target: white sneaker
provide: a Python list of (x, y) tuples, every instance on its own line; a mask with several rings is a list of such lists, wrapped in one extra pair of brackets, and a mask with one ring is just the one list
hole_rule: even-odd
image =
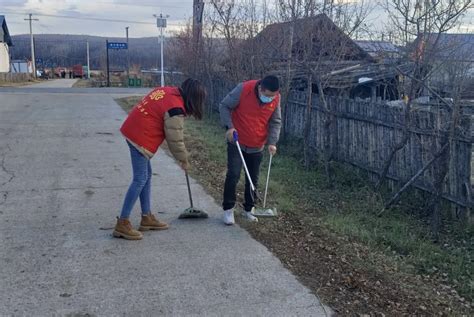
[(223, 219), (225, 224), (227, 225), (231, 225), (235, 224), (234, 214), (234, 210), (233, 209), (229, 209), (224, 211), (224, 217)]
[(253, 215), (255, 208), (251, 208), (253, 209), (250, 211), (243, 211), (243, 215), (245, 219), (246, 218), (249, 221), (254, 222), (258, 222), (258, 218)]

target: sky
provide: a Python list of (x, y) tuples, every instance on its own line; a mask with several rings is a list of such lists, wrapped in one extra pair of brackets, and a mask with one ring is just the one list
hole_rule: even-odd
[[(112, 37), (125, 37), (125, 27), (129, 25), (129, 37), (139, 37), (158, 36), (158, 31), (153, 14), (160, 14), (169, 15), (167, 32), (177, 31), (183, 27), (192, 16), (192, 6), (193, 0), (0, 0), (0, 14), (5, 14), (9, 30), (12, 35), (29, 33), (29, 24), (25, 19), (28, 13), (34, 13), (33, 17), (40, 20), (33, 22), (33, 32), (41, 34), (79, 34)], [(381, 30), (387, 17), (384, 9), (376, 4), (382, 0), (363, 0), (374, 4), (375, 8), (368, 17), (367, 22), (370, 28)], [(463, 20), (461, 32), (474, 32), (474, 10), (471, 10)], [(119, 20), (118, 22), (104, 21), (98, 21), (92, 19), (107, 20)], [(268, 2), (274, 2), (277, 0), (268, 0)]]
[[(166, 14), (170, 15), (168, 22), (169, 31), (183, 26), (192, 15), (192, 0), (139, 0), (135, 1), (117, 0), (0, 0), (0, 14), (5, 14), (9, 30), (12, 35), (29, 33), (29, 26), (28, 21), (24, 21), (28, 13), (38, 13), (32, 17), (40, 20), (33, 22), (34, 33), (63, 34), (82, 34), (102, 36), (125, 36), (125, 27), (129, 25), (129, 37), (136, 37), (157, 36), (158, 32), (153, 14)], [(88, 20), (82, 20), (83, 17), (98, 19), (131, 21), (140, 23), (116, 22)], [(54, 17), (46, 15), (61, 16)]]

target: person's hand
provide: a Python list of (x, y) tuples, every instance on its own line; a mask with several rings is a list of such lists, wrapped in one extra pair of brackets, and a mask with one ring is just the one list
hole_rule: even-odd
[(272, 156), (276, 154), (277, 150), (277, 147), (274, 145), (270, 145), (268, 146), (268, 150), (270, 154), (271, 156), (272, 154)]
[(183, 162), (180, 162), (180, 166), (184, 171), (188, 171), (190, 167), (189, 162), (187, 161)]
[(226, 138), (228, 142), (233, 143), (234, 143), (234, 140), (233, 135), (234, 131), (237, 131), (233, 128), (231, 128), (226, 131)]

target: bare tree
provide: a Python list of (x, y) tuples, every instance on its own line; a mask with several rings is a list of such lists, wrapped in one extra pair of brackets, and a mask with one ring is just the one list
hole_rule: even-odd
[[(333, 155), (333, 147), (331, 138), (335, 115), (328, 102), (326, 92), (332, 74), (347, 67), (343, 61), (349, 59), (351, 54), (357, 56), (358, 52), (350, 52), (355, 48), (349, 46), (352, 42), (348, 35), (358, 29), (370, 10), (368, 6), (362, 3), (350, 5), (341, 1), (315, 1), (281, 0), (279, 2), (282, 19), (288, 21), (291, 36), (287, 50), (286, 69), (283, 77), (285, 81), (284, 100), (288, 101), (290, 83), (298, 76), (306, 79), (307, 83), (308, 103), (305, 117), (304, 134), (304, 152), (305, 164), (308, 168), (310, 161), (310, 139), (312, 116), (313, 100), (310, 96), (313, 92), (313, 84), (318, 97), (318, 105), (323, 109), (324, 117), (323, 134), (324, 144), (322, 152), (328, 184), (332, 186), (333, 182), (330, 165)], [(285, 107), (282, 112), (286, 123), (287, 113)], [(345, 90), (339, 90), (338, 94), (344, 94)], [(327, 16), (333, 16), (332, 20)]]

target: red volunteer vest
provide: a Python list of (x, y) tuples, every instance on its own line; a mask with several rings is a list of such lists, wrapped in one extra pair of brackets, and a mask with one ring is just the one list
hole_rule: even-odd
[(164, 119), (166, 112), (173, 108), (181, 108), (185, 114), (184, 101), (177, 87), (161, 87), (153, 90), (146, 96), (133, 108), (124, 122), (120, 130), (125, 137), (134, 143), (144, 148), (150, 152), (155, 154), (165, 138), (164, 125)]
[(258, 81), (256, 80), (252, 80), (243, 83), (243, 89), (240, 98), (239, 103), (233, 111), (232, 114), (232, 122), (234, 127), (238, 132), (240, 144), (254, 148), (260, 148), (264, 146), (266, 142), (268, 133), (268, 124), (272, 115), (279, 103), (280, 95), (276, 95), (274, 99), (270, 103), (262, 104), (255, 92)]

